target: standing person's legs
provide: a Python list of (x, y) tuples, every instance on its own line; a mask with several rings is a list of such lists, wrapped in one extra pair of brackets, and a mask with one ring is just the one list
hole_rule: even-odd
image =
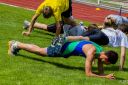
[(76, 26), (77, 24), (73, 18), (72, 13), (72, 0), (69, 0), (69, 9), (61, 14), (63, 18), (63, 20), (64, 22), (73, 26)]
[(73, 18), (73, 16), (72, 16), (68, 18), (65, 17), (63, 18), (64, 22), (70, 25), (74, 26), (78, 25), (77, 24)]
[(18, 50), (25, 50), (32, 53), (44, 56), (48, 55), (47, 54), (47, 48), (40, 48), (39, 46), (32, 44), (27, 44), (15, 41), (9, 41), (9, 47), (8, 54), (13, 55), (17, 54)]

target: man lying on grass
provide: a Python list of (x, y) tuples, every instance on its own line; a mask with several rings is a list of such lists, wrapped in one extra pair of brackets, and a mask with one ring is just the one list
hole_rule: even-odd
[[(59, 37), (56, 43), (57, 44), (51, 45), (48, 47), (42, 48), (38, 46), (33, 44), (29, 44), (23, 43), (16, 41), (12, 40), (14, 41), (9, 41), (9, 47), (8, 54), (11, 55), (15, 55), (20, 51), (18, 50), (23, 50), (40, 55), (44, 57), (44, 56), (55, 57), (62, 57), (66, 58), (72, 55), (78, 56), (79, 55), (80, 55), (86, 58), (85, 63), (85, 72), (86, 76), (93, 77), (98, 77), (102, 78), (115, 79), (115, 76), (112, 74), (104, 74), (103, 64), (109, 65), (110, 64), (115, 64), (117, 62), (118, 58), (118, 54), (116, 52), (112, 51), (103, 52), (102, 47), (98, 45), (97, 44), (90, 41), (84, 41), (86, 40), (78, 41), (71, 42), (65, 39), (66, 38)], [(98, 73), (96, 73), (92, 72), (92, 63), (94, 59), (98, 59)], [(64, 42), (66, 43), (63, 43)]]

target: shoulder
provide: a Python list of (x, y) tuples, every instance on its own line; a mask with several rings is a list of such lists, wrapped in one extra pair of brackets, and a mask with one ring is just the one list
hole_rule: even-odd
[(83, 46), (83, 51), (87, 51), (85, 52), (90, 54), (91, 53), (95, 53), (96, 51), (96, 49), (94, 45), (92, 44), (87, 44)]

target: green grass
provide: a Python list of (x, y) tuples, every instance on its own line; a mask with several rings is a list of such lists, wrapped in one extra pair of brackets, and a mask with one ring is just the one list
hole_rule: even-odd
[[(8, 44), (7, 44), (9, 40), (16, 40), (27, 43), (31, 43), (44, 47), (48, 46), (50, 44), (51, 40), (54, 36), (54, 34), (39, 30), (36, 30), (32, 32), (31, 36), (27, 37), (21, 35), (22, 31), (23, 31), (22, 26), (24, 19), (30, 20), (32, 16), (34, 13), (33, 11), (29, 11), (21, 8), (17, 8), (0, 4), (0, 85), (128, 85), (128, 68), (124, 69), (127, 71), (122, 72), (118, 71), (118, 66), (119, 62), (115, 65), (105, 66), (105, 73), (115, 73), (117, 80), (113, 80), (98, 78), (86, 77), (84, 71), (84, 63), (85, 59), (82, 57), (77, 56), (77, 57), (72, 56), (67, 59), (63, 58), (55, 58), (43, 57), (24, 51), (20, 51), (19, 55), (14, 57), (9, 56), (7, 53), (8, 48)], [(54, 22), (54, 19), (44, 20), (41, 16), (38, 20), (38, 21), (49, 24)], [(117, 48), (104, 47), (105, 51), (106, 50), (112, 49), (116, 51), (120, 54), (120, 50), (121, 49)], [(125, 67), (127, 67), (128, 65), (128, 60), (127, 58), (125, 65)], [(93, 68), (94, 71), (97, 71), (96, 65), (94, 65)]]

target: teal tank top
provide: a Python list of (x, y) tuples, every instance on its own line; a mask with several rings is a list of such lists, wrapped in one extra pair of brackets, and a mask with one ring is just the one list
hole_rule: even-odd
[(61, 51), (62, 55), (62, 56), (67, 57), (71, 56), (72, 55), (81, 55), (85, 57), (86, 56), (82, 50), (82, 47), (87, 44), (93, 44), (91, 45), (95, 46), (96, 50), (96, 55), (103, 51), (102, 47), (95, 43), (90, 41), (82, 40), (82, 41), (68, 42), (66, 42), (63, 46)]

